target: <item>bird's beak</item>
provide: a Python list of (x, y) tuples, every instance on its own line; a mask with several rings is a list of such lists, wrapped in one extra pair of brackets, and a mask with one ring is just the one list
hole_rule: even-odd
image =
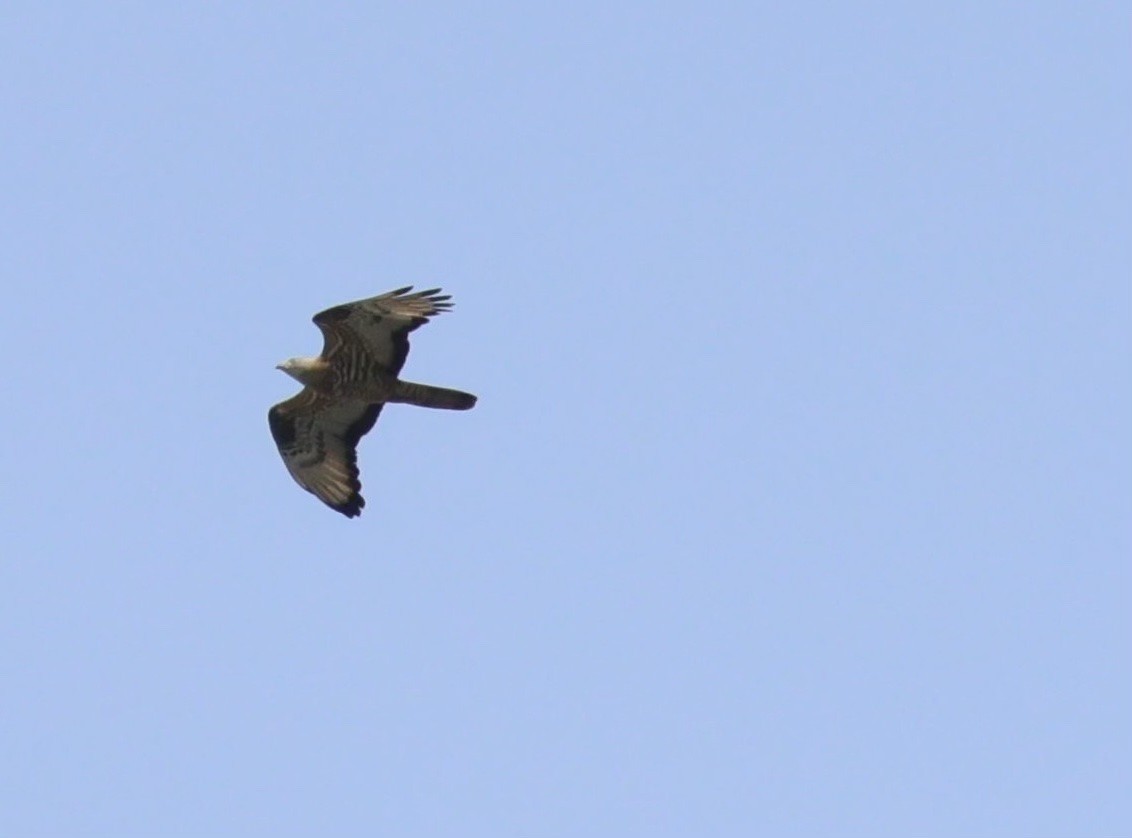
[(282, 364), (277, 364), (275, 367), (275, 369), (279, 370), (283, 370), (284, 368)]

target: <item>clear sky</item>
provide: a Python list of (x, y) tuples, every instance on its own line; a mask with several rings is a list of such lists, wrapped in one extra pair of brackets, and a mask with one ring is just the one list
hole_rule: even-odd
[[(1125, 3), (946, 3), (6, 3), (0, 28), (0, 256), (6, 299), (0, 315), (5, 387), (0, 505), (0, 834), (7, 836), (894, 836), (1126, 836), (1132, 834), (1132, 635), (1128, 620), (1132, 549), (1132, 70)], [(445, 287), (457, 307), (417, 333), (405, 376), (479, 394), (470, 414), (391, 406), (360, 447), (366, 514), (351, 522), (293, 484), (268, 434), (266, 410), (297, 390), (273, 365), (322, 346), (310, 317), (322, 308), (405, 285)]]

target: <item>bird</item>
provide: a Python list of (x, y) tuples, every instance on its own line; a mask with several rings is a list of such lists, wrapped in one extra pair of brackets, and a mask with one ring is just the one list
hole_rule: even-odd
[(436, 288), (411, 293), (414, 286), (407, 286), (373, 297), (335, 306), (313, 316), (313, 322), (321, 331), (325, 342), (320, 356), (293, 357), (275, 367), (304, 385), (297, 395), (271, 407), (267, 415), (270, 430), (284, 463), (295, 482), (332, 509), (351, 519), (361, 514), (364, 503), (356, 458), (358, 441), (373, 428), (385, 403), (401, 403), (448, 410), (468, 410), (476, 404), (477, 396), (462, 391), (401, 380), (399, 375), (409, 353), (409, 333), (452, 307), (451, 296)]

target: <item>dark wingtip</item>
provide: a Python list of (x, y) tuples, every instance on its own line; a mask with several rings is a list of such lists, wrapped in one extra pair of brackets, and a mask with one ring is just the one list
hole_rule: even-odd
[(349, 518), (353, 518), (359, 516), (363, 507), (365, 506), (365, 500), (361, 495), (355, 494), (350, 500), (343, 504), (333, 505), (328, 504), (332, 509)]

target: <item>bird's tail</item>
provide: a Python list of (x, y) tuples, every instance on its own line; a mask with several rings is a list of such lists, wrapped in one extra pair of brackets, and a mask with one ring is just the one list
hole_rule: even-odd
[(425, 407), (452, 410), (466, 410), (472, 408), (476, 403), (477, 397), (468, 393), (452, 389), (403, 381), (399, 381), (395, 393), (388, 401), (404, 403)]

